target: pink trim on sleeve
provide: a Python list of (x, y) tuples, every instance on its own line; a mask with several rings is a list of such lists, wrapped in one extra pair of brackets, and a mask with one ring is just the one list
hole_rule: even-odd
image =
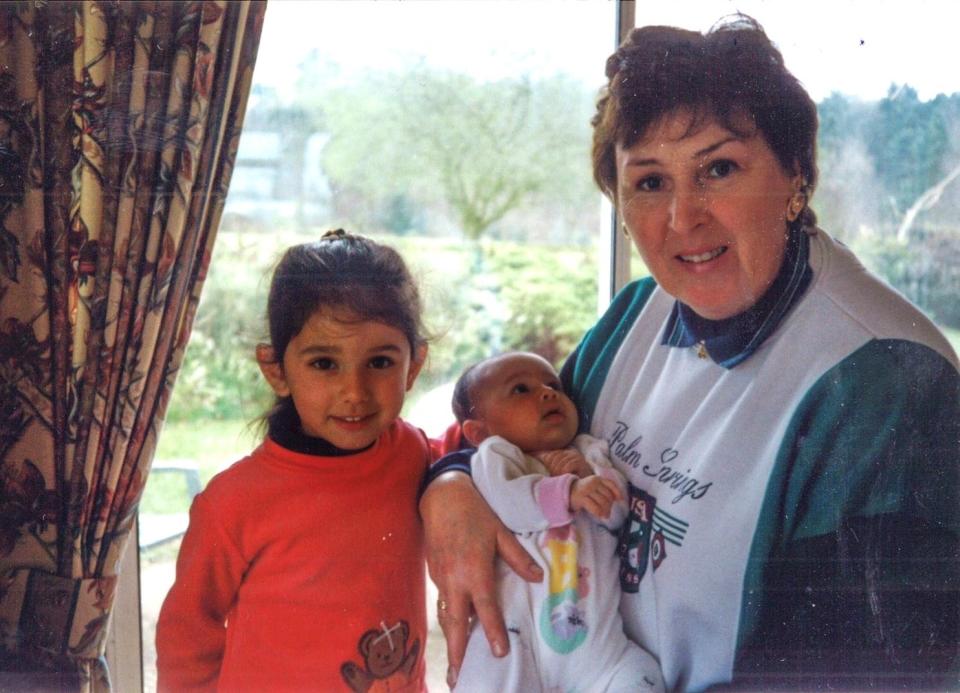
[(537, 483), (534, 489), (535, 498), (550, 527), (558, 527), (569, 523), (573, 516), (569, 509), (570, 488), (577, 476), (570, 474), (565, 474), (557, 477), (545, 477)]

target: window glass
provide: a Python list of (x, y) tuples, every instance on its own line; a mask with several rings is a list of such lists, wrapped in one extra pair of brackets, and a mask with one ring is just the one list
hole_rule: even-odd
[(946, 2), (916, 2), (905, 10), (903, 3), (845, 0), (796, 6), (760, 0), (693, 0), (682, 3), (636, 3), (636, 25), (666, 24), (704, 31), (724, 15), (740, 11), (756, 18), (782, 52), (787, 65), (817, 102), (820, 116), (819, 156), (820, 181), (812, 202), (822, 228), (854, 249), (861, 261), (913, 301), (943, 329), (956, 348), (960, 345), (960, 162), (960, 87), (955, 68), (954, 6)]
[[(145, 689), (155, 688), (154, 628), (159, 607), (173, 579), (173, 567), (191, 496), (216, 473), (254, 447), (260, 434), (250, 425), (271, 403), (252, 357), (254, 345), (265, 338), (264, 306), (270, 267), (289, 244), (317, 239), (326, 229), (340, 227), (388, 242), (402, 251), (422, 285), (433, 341), (427, 368), (407, 402), (406, 415), (430, 434), (439, 434), (450, 421), (452, 381), (466, 364), (500, 349), (534, 349), (558, 365), (597, 317), (599, 258), (609, 238), (609, 212), (604, 216), (589, 165), (590, 123), (596, 91), (603, 82), (603, 64), (614, 45), (615, 3), (543, 2), (372, 3), (290, 2), (270, 0), (245, 126), (210, 270), (185, 361), (180, 372), (141, 509), (141, 569)], [(427, 647), (431, 689), (444, 688), (445, 650), (435, 627)]]

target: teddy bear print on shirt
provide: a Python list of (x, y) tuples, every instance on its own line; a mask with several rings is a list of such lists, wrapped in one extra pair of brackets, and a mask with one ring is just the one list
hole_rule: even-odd
[(367, 630), (359, 640), (358, 649), (364, 663), (362, 667), (351, 661), (344, 663), (341, 667), (341, 675), (351, 690), (360, 693), (371, 691), (392, 691), (399, 690), (409, 684), (409, 677), (417, 661), (420, 649), (420, 640), (415, 638), (408, 651), (409, 626), (404, 620), (388, 627), (382, 620), (379, 629)]

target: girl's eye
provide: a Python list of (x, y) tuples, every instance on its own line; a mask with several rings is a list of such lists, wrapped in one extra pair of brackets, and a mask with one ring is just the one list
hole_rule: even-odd
[(546, 383), (546, 386), (552, 389), (557, 391), (561, 391), (561, 384), (557, 381), (552, 381), (554, 382), (550, 382)]
[(710, 164), (706, 172), (708, 178), (724, 178), (728, 176), (738, 168), (737, 164), (730, 160), (722, 159)]
[(511, 394), (524, 394), (530, 391), (526, 384), (518, 383), (511, 390)]
[(643, 178), (637, 182), (637, 189), (646, 192), (655, 192), (660, 190), (663, 186), (663, 180), (660, 176), (652, 175)]
[(329, 358), (320, 358), (311, 362), (311, 367), (318, 370), (331, 370), (336, 368), (336, 362)]
[(385, 369), (391, 367), (395, 362), (393, 359), (387, 356), (375, 356), (369, 361), (369, 366), (374, 369)]

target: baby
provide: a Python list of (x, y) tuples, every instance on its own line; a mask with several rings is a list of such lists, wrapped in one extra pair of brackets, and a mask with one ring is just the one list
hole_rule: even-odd
[(657, 661), (625, 636), (619, 610), (617, 532), (627, 513), (625, 479), (610, 465), (606, 442), (579, 434), (576, 406), (562, 390), (557, 373), (546, 360), (533, 353), (509, 353), (489, 358), (465, 370), (455, 387), (453, 407), (465, 437), (476, 449), (470, 462), (474, 483), (489, 504), (544, 570), (543, 583), (527, 583), (503, 563), (498, 565), (499, 596), (511, 644), (509, 655), (495, 659), (478, 625), (472, 632), (456, 687), (456, 691), (663, 691), (663, 684)]

